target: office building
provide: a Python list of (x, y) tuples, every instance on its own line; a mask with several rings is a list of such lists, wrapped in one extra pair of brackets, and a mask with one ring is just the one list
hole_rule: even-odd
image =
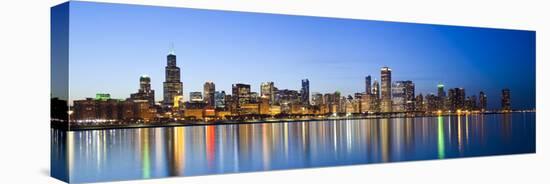
[(507, 112), (511, 111), (511, 100), (510, 89), (507, 88), (502, 90), (501, 99), (501, 110)]
[(310, 96), (309, 88), (310, 90), (309, 80), (307, 79), (303, 79), (301, 82), (301, 88), (300, 92), (301, 96), (301, 103), (304, 105), (309, 105), (310, 103), (310, 99), (309, 94)]
[(269, 103), (272, 104), (274, 103), (275, 99), (275, 89), (274, 82), (262, 82), (260, 88), (260, 95), (263, 99), (263, 97), (267, 97), (269, 99)]
[(392, 111), (395, 112), (405, 112), (414, 111), (415, 101), (414, 83), (411, 82), (413, 81), (395, 81), (391, 89), (392, 91), (392, 100), (393, 104)]
[(444, 89), (444, 85), (440, 83), (437, 86), (437, 109), (440, 110), (445, 110), (447, 109), (446, 105), (447, 100), (447, 96)]
[(312, 105), (314, 105), (318, 106), (323, 104), (323, 95), (321, 93), (315, 92), (313, 93), (312, 94)]
[(182, 92), (183, 85), (181, 81), (180, 80), (180, 69), (181, 68), (177, 67), (176, 61), (176, 57), (177, 56), (172, 53), (170, 53), (167, 57), (167, 65), (165, 68), (165, 81), (163, 84), (163, 105), (169, 107), (173, 106), (174, 102), (174, 97), (178, 96), (182, 96)]
[(189, 97), (190, 100), (188, 101), (193, 102), (203, 102), (203, 97), (201, 92), (190, 92)]
[(370, 95), (372, 93), (371, 86), (371, 76), (369, 75), (365, 77), (365, 94)]
[(479, 109), (481, 112), (485, 112), (487, 109), (487, 97), (483, 91), (480, 91), (479, 94)]
[(137, 93), (135, 93), (131, 94), (130, 98), (134, 100), (147, 100), (151, 107), (155, 105), (155, 95), (154, 90), (151, 89), (151, 79), (150, 77), (146, 75), (142, 75), (139, 80), (140, 82), (140, 86)]
[(236, 83), (238, 84), (232, 84), (232, 97), (234, 98), (234, 102), (238, 105), (246, 104), (250, 103), (251, 97), (251, 89), (249, 84)]
[(447, 102), (448, 110), (451, 110), (449, 111), (454, 112), (458, 110), (465, 110), (465, 92), (464, 88), (452, 88), (448, 90)]
[(392, 112), (392, 108), (391, 89), (391, 69), (387, 67), (382, 67), (381, 70), (381, 108), (382, 112)]
[(215, 89), (215, 85), (213, 82), (209, 81), (207, 83), (206, 81), (203, 87), (203, 100), (206, 104), (207, 106), (211, 106), (211, 107), (215, 106), (215, 95), (214, 97)]
[(226, 99), (225, 101), (226, 95), (225, 91), (221, 90), (223, 91), (215, 91), (214, 95), (215, 103), (215, 108), (220, 109), (225, 109), (225, 105)]
[(415, 97), (415, 104), (414, 109), (415, 111), (419, 111), (420, 112), (425, 111), (424, 98), (422, 94), (420, 94)]

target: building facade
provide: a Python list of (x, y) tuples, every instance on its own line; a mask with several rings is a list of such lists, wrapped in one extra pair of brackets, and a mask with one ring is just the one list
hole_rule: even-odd
[(190, 92), (189, 95), (189, 101), (192, 102), (201, 102), (205, 101), (203, 99), (202, 93), (197, 91), (195, 92)]
[(501, 110), (506, 112), (507, 111), (511, 111), (511, 100), (510, 89), (507, 88), (502, 90), (501, 99)]
[(234, 98), (234, 102), (238, 104), (239, 105), (246, 104), (250, 103), (251, 95), (250, 85), (249, 84), (245, 84), (240, 83), (236, 84), (233, 84), (232, 87), (232, 97)]
[(372, 93), (371, 86), (371, 76), (369, 75), (365, 77), (365, 94), (370, 95)]
[(261, 97), (266, 97), (269, 99), (269, 103), (272, 104), (274, 103), (275, 99), (275, 89), (274, 82), (262, 82), (260, 88), (260, 93)]
[(485, 112), (487, 109), (487, 97), (483, 91), (480, 91), (479, 94), (479, 109), (481, 112)]
[(447, 94), (445, 93), (444, 86), (443, 84), (439, 83), (437, 86), (437, 109), (440, 110), (445, 110), (447, 109), (446, 104), (447, 98)]
[(140, 82), (140, 87), (137, 93), (135, 93), (131, 94), (130, 98), (134, 100), (146, 100), (152, 107), (155, 103), (155, 94), (154, 90), (151, 89), (151, 80), (149, 76), (144, 75), (142, 76), (141, 76), (139, 80)]
[(223, 91), (215, 91), (214, 95), (215, 101), (214, 99), (215, 103), (215, 108), (218, 109), (225, 109), (225, 101), (226, 95), (225, 91), (221, 90)]
[(309, 88), (310, 90), (309, 80), (307, 79), (303, 79), (301, 82), (301, 88), (300, 92), (301, 96), (301, 103), (304, 105), (309, 105), (310, 103), (310, 93)]
[(452, 112), (454, 112), (460, 110), (465, 110), (465, 92), (464, 88), (450, 88), (448, 92), (447, 102), (448, 110)]
[(209, 81), (207, 83), (206, 81), (203, 87), (203, 100), (206, 104), (208, 106), (214, 107), (215, 105), (215, 85), (213, 82)]
[(391, 89), (391, 69), (388, 67), (382, 67), (381, 70), (381, 111), (384, 112), (392, 112), (392, 108)]
[(415, 87), (413, 82), (411, 81), (395, 81), (391, 89), (392, 91), (392, 100), (393, 104), (392, 111), (395, 112), (405, 112), (414, 111), (415, 101), (415, 90), (414, 92)]
[(165, 68), (165, 81), (163, 84), (163, 105), (169, 107), (173, 106), (174, 102), (174, 98), (177, 96), (182, 96), (183, 83), (180, 80), (180, 68), (177, 66), (176, 61), (176, 57), (177, 56), (172, 53), (170, 53), (167, 57), (167, 65)]

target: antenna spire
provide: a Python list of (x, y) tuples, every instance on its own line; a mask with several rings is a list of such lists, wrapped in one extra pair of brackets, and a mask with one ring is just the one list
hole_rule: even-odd
[(174, 43), (172, 42), (170, 42), (169, 47), (169, 54), (175, 55)]

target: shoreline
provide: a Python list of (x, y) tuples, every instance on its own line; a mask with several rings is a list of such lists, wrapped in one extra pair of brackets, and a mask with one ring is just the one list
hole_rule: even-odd
[(221, 120), (209, 122), (188, 120), (184, 120), (179, 122), (157, 123), (137, 124), (106, 125), (88, 125), (80, 126), (74, 125), (69, 127), (66, 125), (62, 125), (58, 123), (50, 122), (50, 127), (54, 129), (59, 129), (69, 131), (78, 131), (99, 130), (122, 129), (149, 128), (174, 127), (199, 126), (212, 126), (225, 125), (248, 124), (276, 123), (299, 122), (312, 122), (319, 121), (342, 120), (351, 120), (374, 119), (382, 119), (405, 118), (437, 117), (441, 116), (445, 117), (450, 116), (482, 115), (499, 114), (528, 113), (536, 113), (536, 111), (528, 111), (526, 112), (510, 112), (506, 113), (502, 112), (477, 113), (460, 115), (455, 113), (453, 114), (429, 115), (415, 116), (393, 116), (391, 115), (387, 116), (379, 115), (375, 116), (337, 117), (329, 117), (293, 119), (270, 119), (248, 120)]

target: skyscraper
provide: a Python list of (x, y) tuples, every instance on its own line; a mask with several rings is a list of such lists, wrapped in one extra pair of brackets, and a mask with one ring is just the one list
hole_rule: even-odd
[(415, 111), (425, 111), (424, 104), (424, 98), (421, 92), (420, 94), (415, 97)]
[(511, 104), (510, 89), (506, 88), (502, 90), (501, 101), (501, 110), (506, 112), (511, 110)]
[(370, 96), (371, 97), (370, 101), (370, 105), (369, 110), (373, 112), (380, 112), (380, 87), (379, 82), (378, 82), (375, 77), (373, 84), (372, 83), (372, 88), (371, 90), (372, 92)]
[(308, 79), (304, 79), (300, 82), (302, 83), (302, 87), (300, 93), (301, 91), (301, 103), (305, 105), (309, 105), (310, 103), (310, 99), (309, 94), (310, 96), (309, 87), (310, 89), (309, 81)]
[(263, 98), (268, 98), (270, 104), (273, 104), (275, 100), (275, 91), (274, 82), (262, 82), (260, 88), (260, 96)]
[(461, 109), (465, 109), (466, 96), (465, 89), (463, 88), (459, 88), (458, 91), (458, 107)]
[[(448, 90), (447, 97), (447, 109), (453, 112), (457, 110), (457, 104), (458, 88), (452, 88)], [(439, 96), (438, 97), (440, 100)]]
[(440, 83), (437, 86), (437, 109), (441, 110), (448, 109), (445, 106), (447, 99), (447, 95), (445, 93), (444, 89), (444, 85)]
[(464, 103), (464, 108), (467, 110), (472, 111), (477, 109), (477, 99), (475, 95), (470, 96), (466, 97), (465, 104)]
[(312, 96), (312, 105), (316, 105), (318, 106), (323, 104), (323, 95), (321, 93), (317, 92), (313, 92), (311, 96)]
[(232, 97), (234, 98), (233, 102), (237, 103), (239, 105), (250, 103), (251, 96), (250, 85), (248, 84), (237, 83), (232, 85)]
[(225, 99), (226, 95), (225, 91), (222, 90), (221, 92), (219, 91), (215, 91), (214, 95), (215, 101), (215, 107), (218, 108), (224, 109), (225, 107)]
[(405, 111), (409, 112), (415, 110), (415, 84), (411, 81), (405, 81)]
[(283, 89), (281, 89), (276, 91), (276, 103), (281, 106), (281, 111), (285, 113), (290, 113), (292, 105), (297, 105), (302, 103), (301, 93), (299, 91), (295, 90)]
[(464, 88), (450, 88), (448, 92), (448, 98), (447, 96), (448, 106), (449, 106), (448, 109), (452, 111), (463, 110), (465, 109), (465, 100), (466, 100), (465, 96), (465, 92)]
[(130, 98), (134, 100), (147, 100), (150, 106), (154, 105), (155, 101), (154, 96), (154, 90), (151, 89), (151, 83), (150, 85), (151, 80), (149, 76), (145, 75), (142, 75), (140, 78), (140, 87), (137, 93), (135, 93), (131, 94)]
[(301, 93), (296, 90), (282, 89), (281, 89), (276, 92), (276, 98), (278, 103), (282, 105), (285, 104), (298, 104), (302, 102)]
[(370, 95), (372, 93), (371, 86), (371, 76), (369, 75), (365, 77), (365, 94)]
[(163, 84), (163, 105), (166, 106), (170, 107), (173, 105), (174, 99), (177, 96), (182, 96), (182, 91), (183, 85), (181, 81), (180, 80), (180, 69), (176, 64), (176, 57), (177, 56), (172, 53), (170, 53), (167, 57), (167, 65), (165, 68), (165, 81)]
[(215, 95), (214, 97), (215, 89), (215, 85), (213, 82), (209, 81), (207, 83), (206, 81), (203, 87), (203, 95), (204, 101), (207, 105), (208, 106), (215, 106)]
[(380, 87), (379, 83), (375, 78), (372, 86), (372, 91), (371, 89), (372, 93), (371, 94), (373, 95), (375, 99), (379, 99), (380, 97)]
[(433, 93), (431, 94), (426, 95), (425, 100), (425, 110), (430, 113), (434, 113), (432, 112), (439, 110), (441, 109), (438, 109), (438, 97), (436, 96)]
[(392, 112), (392, 108), (391, 91), (391, 69), (387, 67), (382, 67), (381, 70), (381, 108), (382, 112)]
[(446, 95), (444, 89), (444, 85), (440, 83), (437, 85), (438, 97), (445, 97)]
[(251, 90), (250, 95), (250, 103), (260, 103), (261, 101), (261, 96), (256, 92), (252, 92)]
[(487, 109), (487, 97), (483, 91), (480, 91), (479, 94), (479, 108), (481, 112), (485, 112)]
[(415, 94), (414, 89), (414, 83), (411, 82), (413, 81), (397, 81), (393, 83), (392, 90), (392, 99), (393, 105), (392, 110), (395, 112), (401, 112), (414, 111)]

